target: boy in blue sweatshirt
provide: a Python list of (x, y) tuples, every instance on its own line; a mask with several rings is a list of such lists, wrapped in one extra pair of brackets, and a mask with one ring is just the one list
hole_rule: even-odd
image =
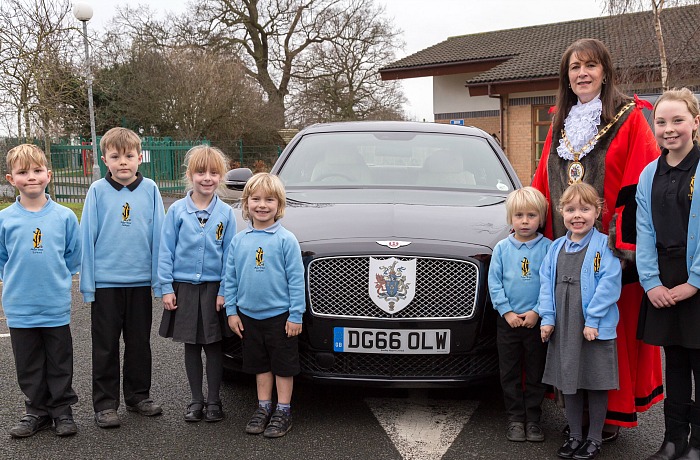
[(52, 201), (45, 189), (52, 176), (44, 151), (33, 145), (24, 144), (11, 149), (6, 156), (8, 182), (19, 190), (19, 195), (14, 204), (0, 212), (0, 279), (3, 283), (2, 304), (9, 329), (19, 386), (25, 395), (26, 415), (9, 431), (13, 438), (28, 437), (53, 425), (57, 436), (74, 435), (77, 431), (70, 406), (79, 400), (72, 388), (73, 366), (73, 352), (70, 319), (72, 275), (78, 272), (81, 258), (80, 236), (77, 218), (72, 211)]
[[(243, 372), (256, 374), (258, 406), (246, 427), (246, 432), (272, 438), (284, 436), (292, 427), (291, 402), (294, 376), (300, 372), (297, 339), (302, 330), (302, 317), (305, 310), (304, 271), (300, 247), (294, 235), (277, 222), (284, 214), (286, 202), (284, 187), (279, 178), (267, 173), (258, 173), (247, 182), (241, 198), (244, 220), (250, 220), (248, 228), (234, 236), (229, 249), (225, 270), (225, 304), (229, 326), (243, 341)], [(277, 388), (277, 408), (272, 412), (272, 391), (275, 384)]]
[(123, 390), (127, 410), (147, 416), (159, 415), (163, 410), (150, 397), (152, 363), (150, 341), (152, 318), (152, 288), (156, 297), (162, 297), (157, 273), (160, 236), (164, 213), (163, 201), (155, 182), (142, 176), (137, 170), (142, 158), (140, 138), (133, 131), (123, 128), (112, 128), (101, 138), (102, 159), (109, 170), (106, 176), (90, 185), (85, 201), (81, 221), (83, 252), (80, 286), (84, 301), (91, 303), (93, 405), (97, 427), (105, 428), (117, 427), (121, 424), (117, 414), (120, 398), (119, 388), (120, 372), (120, 334), (124, 335)]
[[(545, 222), (548, 204), (542, 193), (530, 186), (511, 192), (506, 201), (507, 223), (513, 227), (513, 233), (496, 245), (493, 252), (488, 277), (489, 290), (493, 306), (500, 314), (497, 326), (497, 342), (501, 383), (509, 422), (506, 436), (508, 440), (518, 442), (526, 441), (537, 442), (544, 441), (544, 435), (540, 426), (541, 406), (545, 393), (545, 386), (541, 381), (546, 359), (546, 346), (542, 343), (539, 332), (537, 306), (540, 287), (539, 268), (552, 241), (537, 232)], [(526, 377), (523, 384), (523, 369)]]

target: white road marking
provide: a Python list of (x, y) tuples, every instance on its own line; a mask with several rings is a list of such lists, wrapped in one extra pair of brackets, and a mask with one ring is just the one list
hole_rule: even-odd
[(407, 399), (401, 398), (367, 398), (366, 401), (373, 413), (387, 433), (404, 460), (440, 460), (478, 407), (478, 401), (432, 400), (420, 397)]
[(10, 337), (10, 334), (8, 333), (2, 333), (1, 335), (0, 333), (0, 338)]

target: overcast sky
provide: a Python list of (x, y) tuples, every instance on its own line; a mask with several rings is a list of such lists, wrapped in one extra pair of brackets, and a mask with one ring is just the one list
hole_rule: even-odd
[[(395, 26), (403, 31), (403, 39), (406, 45), (399, 53), (397, 59), (439, 43), (452, 36), (573, 20), (596, 17), (602, 13), (601, 0), (578, 0), (574, 2), (566, 0), (374, 0), (386, 6), (386, 14), (392, 18)], [(152, 10), (160, 12), (170, 11), (181, 12), (185, 10), (187, 0), (151, 0), (147, 1), (129, 0), (82, 0), (93, 6), (94, 16), (89, 27), (102, 27), (114, 15), (116, 6), (123, 4), (147, 4)], [(410, 117), (420, 120), (433, 121), (432, 102), (432, 77), (403, 80), (404, 92), (408, 100), (405, 110)]]

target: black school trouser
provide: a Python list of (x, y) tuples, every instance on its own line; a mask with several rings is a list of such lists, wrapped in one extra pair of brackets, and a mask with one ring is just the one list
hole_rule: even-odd
[(78, 399), (72, 387), (73, 367), (73, 355), (72, 338), (69, 325), (55, 327), (17, 328), (10, 328), (10, 333), (19, 387), (27, 398), (25, 401), (26, 413), (38, 416), (50, 415), (53, 419), (63, 415), (72, 415), (71, 405), (76, 403)]
[(539, 423), (542, 411), (541, 406), (545, 395), (546, 385), (541, 382), (546, 359), (546, 344), (542, 344), (539, 323), (533, 328), (519, 327), (512, 329), (503, 317), (497, 319), (497, 344), (499, 359), (500, 378), (503, 391), (504, 400), (509, 422), (534, 422)]
[(152, 320), (152, 300), (150, 287), (126, 287), (124, 288), (97, 288), (95, 294), (95, 299), (91, 307), (93, 406), (96, 413), (108, 409), (118, 409), (120, 400), (120, 336), (123, 332), (124, 348), (123, 379), (124, 400), (127, 405), (132, 406), (149, 397), (151, 383), (152, 361), (150, 343), (150, 336)]

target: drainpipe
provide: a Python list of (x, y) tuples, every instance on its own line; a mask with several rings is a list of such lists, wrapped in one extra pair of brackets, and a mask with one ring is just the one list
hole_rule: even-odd
[(492, 92), (492, 86), (489, 82), (488, 87), (488, 98), (497, 98), (499, 101), (499, 126), (501, 137), (500, 143), (502, 149), (508, 158), (508, 154), (506, 146), (506, 134), (504, 128), (504, 116), (505, 106), (504, 101), (501, 95)]

